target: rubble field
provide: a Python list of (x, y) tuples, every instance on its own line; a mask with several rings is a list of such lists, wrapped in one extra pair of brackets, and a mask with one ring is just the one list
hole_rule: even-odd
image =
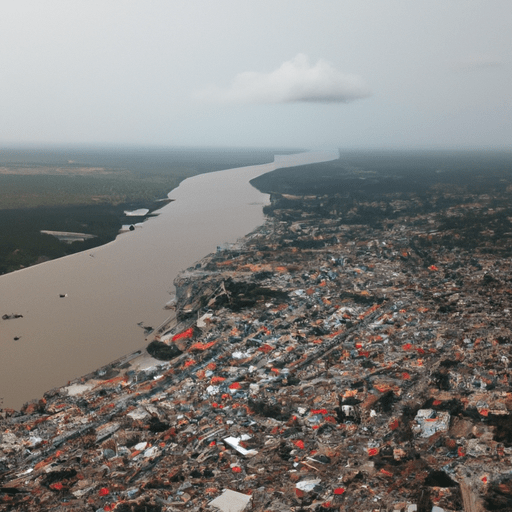
[[(156, 332), (147, 350), (128, 356), (25, 405), (21, 411), (2, 410), (0, 421), (0, 511), (114, 511), (118, 512), (203, 511), (328, 511), (451, 512), (512, 511), (512, 390), (510, 385), (512, 286), (512, 180), (481, 182), (477, 176), (470, 180), (391, 190), (378, 186), (348, 195), (333, 187), (332, 193), (288, 195), (273, 192), (266, 223), (232, 247), (207, 256), (176, 278), (176, 319)], [(359, 175), (357, 170), (342, 175), (352, 183)]]

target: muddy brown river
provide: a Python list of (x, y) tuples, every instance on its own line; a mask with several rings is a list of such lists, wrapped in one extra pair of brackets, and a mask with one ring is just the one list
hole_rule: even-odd
[(87, 251), (35, 266), (0, 277), (0, 315), (15, 313), (24, 317), (0, 321), (0, 407), (20, 408), (23, 403), (42, 396), (44, 392), (94, 370), (145, 345), (143, 330), (138, 326), (139, 322), (156, 327), (170, 315), (164, 308), (174, 290), (173, 281), (177, 274), (224, 243), (234, 242), (263, 223), (262, 206), (268, 202), (268, 196), (261, 193), (249, 184), (249, 180), (274, 169), (331, 160), (338, 157), (338, 151), (321, 151), (275, 157), (274, 163), (239, 168), (199, 175), (185, 180), (168, 195), (173, 201), (161, 209), (158, 216), (145, 222), (142, 228), (121, 235), (112, 243)]

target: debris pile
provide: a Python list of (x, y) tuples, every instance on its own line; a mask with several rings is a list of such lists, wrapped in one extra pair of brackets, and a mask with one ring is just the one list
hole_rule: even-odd
[[(235, 246), (206, 257), (176, 278), (176, 323), (157, 332), (148, 353), (133, 354), (24, 406), (20, 412), (4, 410), (0, 422), (0, 510), (133, 511), (271, 510), (275, 511), (326, 510), (419, 512), (512, 510), (512, 392), (509, 380), (511, 358), (512, 259), (485, 229), (469, 248), (457, 243), (457, 226), (442, 224), (447, 212), (432, 214), (416, 208), (417, 198), (407, 197), (388, 202), (395, 213), (392, 221), (352, 223), (362, 210), (343, 211), (328, 198), (274, 197), (268, 222)], [(450, 202), (450, 212), (458, 219), (467, 214), (470, 197)]]

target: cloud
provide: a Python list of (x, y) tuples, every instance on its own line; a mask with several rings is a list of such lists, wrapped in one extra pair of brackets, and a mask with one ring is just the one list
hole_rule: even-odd
[(455, 63), (454, 62), (453, 68), (455, 71), (460, 72), (472, 71), (476, 70), (494, 68), (502, 66), (503, 62), (498, 58), (492, 55), (486, 54), (475, 54), (470, 56)]
[(225, 89), (214, 87), (201, 91), (197, 96), (204, 100), (231, 103), (251, 103), (268, 104), (291, 103), (345, 103), (370, 96), (370, 92), (360, 76), (344, 74), (335, 69), (330, 63), (324, 60), (319, 60), (314, 66), (310, 65), (308, 58), (305, 54), (298, 54), (294, 59), (285, 62), (277, 69), (269, 73), (247, 72), (238, 74), (229, 88)]

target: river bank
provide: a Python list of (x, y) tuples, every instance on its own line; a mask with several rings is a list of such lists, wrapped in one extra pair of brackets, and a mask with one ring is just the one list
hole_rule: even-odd
[(269, 199), (249, 184), (249, 180), (260, 174), (284, 166), (298, 165), (337, 157), (337, 152), (277, 156), (273, 163), (233, 169), (195, 176), (184, 181), (169, 196), (173, 201), (160, 210), (159, 215), (144, 223), (144, 227), (123, 235), (106, 245), (9, 274), (0, 277), (0, 312), (22, 314), (22, 318), (2, 322), (0, 337), (0, 393), (4, 407), (19, 408), (25, 402), (41, 395), (45, 391), (89, 372), (141, 347), (144, 343), (144, 331), (137, 325), (141, 322), (146, 326), (158, 326), (169, 314), (163, 308), (173, 290), (172, 281), (180, 271), (226, 242), (233, 242), (264, 222), (262, 207)]

